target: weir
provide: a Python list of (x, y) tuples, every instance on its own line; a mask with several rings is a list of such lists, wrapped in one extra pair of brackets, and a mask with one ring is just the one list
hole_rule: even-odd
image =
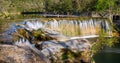
[(81, 20), (58, 20), (54, 19), (52, 20), (44, 21), (33, 19), (31, 20), (25, 20), (24, 24), (26, 24), (29, 29), (32, 28), (36, 30), (40, 28), (46, 28), (62, 33), (64, 35), (69, 36), (73, 36), (71, 37), (76, 36), (91, 36), (98, 37), (99, 34), (103, 29), (104, 31), (105, 32), (107, 36), (112, 36), (112, 29), (108, 20), (102, 19), (104, 20), (100, 19), (95, 19)]
[[(107, 35), (108, 36), (112, 36), (112, 29), (109, 22), (105, 19), (87, 19), (83, 20), (77, 19), (59, 19), (44, 20), (44, 21), (41, 19), (27, 19), (25, 21), (13, 24), (11, 28), (8, 32), (5, 32), (5, 34), (9, 34), (12, 38), (11, 40), (13, 41), (12, 44), (16, 46), (16, 45), (22, 47), (26, 47), (26, 46), (37, 55), (44, 61), (48, 63), (52, 60), (49, 59), (53, 59), (55, 61), (50, 63), (62, 63), (67, 59), (60, 59), (63, 58), (64, 53), (66, 53), (66, 51), (73, 52), (70, 54), (75, 54), (75, 56), (73, 56), (71, 57), (75, 59), (70, 63), (75, 63), (74, 60), (76, 61), (76, 53), (78, 55), (79, 55), (78, 63), (81, 61), (81, 63), (84, 61), (84, 62), (89, 63), (93, 63), (89, 60), (91, 60), (92, 54), (90, 54), (90, 51), (91, 47), (97, 42), (92, 43), (85, 39), (83, 38), (90, 38), (99, 37), (100, 32), (104, 30), (104, 31)], [(19, 51), (18, 48), (17, 50)], [(77, 53), (80, 52), (79, 54)], [(105, 35), (104, 37), (106, 37)], [(1, 55), (3, 55), (2, 53)]]

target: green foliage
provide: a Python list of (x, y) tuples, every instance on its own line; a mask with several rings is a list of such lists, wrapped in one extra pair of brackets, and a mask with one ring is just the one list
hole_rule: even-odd
[(74, 12), (81, 12), (90, 11), (91, 5), (93, 4), (94, 0), (74, 0), (73, 3)]
[(23, 11), (34, 11), (35, 10), (44, 11), (44, 0), (34, 0), (36, 1), (30, 0), (25, 0), (27, 1), (21, 0), (2, 0), (4, 1), (0, 1), (0, 7), (1, 9), (0, 10), (3, 11), (13, 12), (14, 11), (18, 12), (18, 11), (22, 12)]
[(51, 11), (52, 9), (52, 4), (53, 6), (52, 0), (45, 0), (45, 3), (46, 11)]
[(63, 0), (59, 1), (59, 0), (57, 2), (54, 0), (47, 0), (45, 1), (46, 5), (46, 11), (49, 12), (59, 13), (70, 12), (73, 10), (72, 4), (72, 0)]
[(69, 60), (76, 59), (77, 59), (81, 57), (81, 54), (82, 52), (75, 53), (68, 49), (61, 50), (65, 53), (62, 54), (62, 60), (66, 60), (71, 59)]
[(28, 12), (37, 12), (35, 11), (39, 12), (37, 11), (42, 12), (49, 12), (60, 13), (75, 12), (80, 12), (84, 9), (88, 7), (86, 6), (90, 6), (87, 4), (89, 4), (93, 1), (91, 0), (34, 0), (36, 1), (32, 0), (24, 0), (26, 1), (22, 0), (4, 0), (0, 1), (0, 11), (3, 12), (5, 11), (10, 13), (14, 11), (15, 13), (18, 12), (24, 12), (22, 11), (26, 12), (30, 11)]
[(104, 11), (110, 8), (113, 8), (115, 4), (115, 0), (99, 0), (95, 1), (97, 2), (94, 7), (94, 10), (99, 11)]
[(116, 10), (120, 9), (120, 4), (119, 6), (120, 1), (118, 0), (0, 0), (0, 17), (5, 18), (9, 18), (10, 16), (14, 17), (21, 12), (42, 12), (53, 13), (58, 14), (56, 13), (62, 14), (66, 14), (64, 13), (68, 14), (66, 13), (72, 14), (73, 12), (78, 13), (86, 12), (97, 11), (105, 11), (109, 9), (110, 7), (110, 9), (115, 11)]
[(72, 2), (71, 0), (64, 0), (63, 4), (62, 5), (63, 11), (66, 12), (71, 12), (73, 9), (72, 5), (73, 7)]
[(105, 47), (108, 46), (106, 47), (110, 47), (114, 46), (115, 43), (117, 43), (117, 38), (115, 37), (105, 37), (106, 35), (106, 33), (102, 30), (100, 33), (99, 37), (98, 37), (96, 42), (94, 43), (93, 44), (91, 49), (93, 54), (94, 53), (95, 53), (101, 50)]

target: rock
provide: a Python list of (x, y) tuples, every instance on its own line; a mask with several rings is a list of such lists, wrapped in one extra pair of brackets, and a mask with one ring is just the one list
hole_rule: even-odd
[[(87, 50), (90, 50), (90, 46), (91, 46), (89, 42), (90, 41), (88, 41), (84, 39), (73, 39), (75, 40), (70, 40), (62, 42), (58, 41), (60, 42), (54, 40), (48, 41), (41, 41), (40, 46), (41, 48), (39, 49), (41, 49), (43, 53), (47, 53), (47, 54), (52, 55), (50, 54), (49, 53), (55, 54), (54, 53), (62, 52), (60, 51), (63, 49), (67, 49), (71, 50), (71, 51), (76, 53), (77, 52), (83, 52)], [(44, 49), (47, 50), (49, 51), (44, 52)]]
[(26, 38), (30, 40), (32, 40), (30, 39), (42, 41), (51, 40), (64, 41), (65, 41), (69, 39), (69, 38), (63, 35), (58, 32), (44, 28), (40, 28), (37, 30), (28, 30), (25, 26), (24, 28), (25, 24), (24, 26), (22, 25), (18, 25), (22, 27), (22, 28), (16, 30), (16, 32), (12, 35), (15, 35), (15, 39), (17, 36), (24, 38)]
[[(37, 49), (40, 49), (43, 54), (50, 59), (52, 59), (50, 58), (54, 59), (55, 62), (52, 63), (54, 63), (60, 61), (60, 60), (63, 61), (65, 61), (61, 59), (64, 58), (62, 56), (68, 55), (69, 56), (69, 53), (65, 54), (63, 54), (67, 51), (70, 52), (70, 55), (73, 55), (72, 57), (74, 58), (74, 54), (75, 55), (80, 55), (79, 59), (80, 57), (80, 59), (76, 61), (80, 61), (81, 60), (85, 62), (89, 62), (90, 61), (90, 57), (89, 53), (91, 45), (90, 45), (89, 41), (88, 41), (85, 39), (71, 39), (73, 40), (61, 41), (52, 40), (48, 41), (41, 41), (40, 44), (40, 48)], [(73, 61), (71, 59), (72, 63), (74, 63), (74, 59)]]
[(12, 44), (12, 36), (7, 34), (1, 34), (0, 37), (0, 44)]
[(23, 47), (12, 45), (0, 45), (0, 63), (45, 63), (47, 62), (43, 60), (38, 56), (31, 50), (27, 47)]
[(50, 41), (47, 41), (41, 42), (40, 47), (42, 48), (40, 48), (42, 53), (46, 56), (49, 57), (52, 55), (56, 55), (58, 53), (62, 51), (60, 50), (66, 48), (66, 47), (60, 44), (53, 40)]
[(80, 52), (88, 50), (90, 50), (90, 48), (91, 46), (89, 41), (85, 39), (72, 39), (74, 40), (69, 40), (64, 43), (69, 47), (67, 48), (74, 52)]
[(52, 37), (53, 38), (57, 40), (58, 41), (65, 41), (69, 39), (69, 38), (56, 31), (54, 31), (49, 29), (43, 28), (45, 29), (41, 28), (42, 31), (45, 32), (46, 36)]

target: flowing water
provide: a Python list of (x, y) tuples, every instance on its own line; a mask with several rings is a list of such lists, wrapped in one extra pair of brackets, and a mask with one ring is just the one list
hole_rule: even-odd
[[(0, 39), (2, 36), (2, 34), (1, 33), (6, 31), (15, 23), (19, 21), (20, 22), (23, 24), (30, 24), (26, 26), (29, 28), (29, 27), (34, 29), (35, 29), (35, 30), (42, 27), (43, 28), (45, 27), (46, 28), (54, 30), (59, 32), (63, 34), (63, 35), (75, 37), (80, 37), (84, 38), (88, 37), (86, 38), (93, 37), (98, 37), (98, 36), (102, 29), (103, 30), (104, 30), (107, 35), (108, 36), (112, 36), (112, 29), (108, 20), (104, 19), (88, 19), (84, 20), (76, 19), (77, 20), (73, 19), (74, 20), (61, 19), (57, 20), (55, 19), (43, 21), (40, 19), (29, 19), (25, 20), (19, 20), (9, 21), (11, 20), (5, 21), (1, 21), (0, 28), (1, 32), (0, 30), (0, 37), (1, 35)], [(105, 51), (94, 55), (94, 60), (95, 58), (96, 63), (118, 63), (120, 62), (119, 57), (120, 57), (120, 53), (115, 53), (118, 52), (120, 51), (120, 50), (118, 47), (116, 51), (116, 48), (110, 48), (112, 49), (105, 49), (110, 51), (105, 52), (107, 51)], [(110, 52), (112, 51), (114, 50), (114, 52)], [(37, 21), (36, 22), (36, 23), (33, 22)]]
[(95, 35), (93, 36), (97, 35), (95, 36), (99, 35), (100, 31), (103, 30), (105, 31), (108, 36), (111, 36), (112, 32), (112, 29), (109, 22), (107, 20), (97, 19), (82, 20), (54, 20), (56, 19), (45, 21), (45, 22), (38, 20), (33, 19), (32, 21), (28, 20), (25, 20), (25, 23), (29, 25), (27, 26), (31, 28), (37, 29), (41, 27), (43, 27), (57, 31), (63, 34), (63, 35), (70, 36), (92, 36)]

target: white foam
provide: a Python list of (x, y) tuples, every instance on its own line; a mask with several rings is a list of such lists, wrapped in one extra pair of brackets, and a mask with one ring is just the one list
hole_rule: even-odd
[[(98, 35), (90, 35), (86, 36), (82, 36), (74, 37), (70, 37), (70, 39), (75, 39), (86, 38), (95, 38), (100, 36)], [(114, 37), (112, 36), (103, 36), (106, 37)]]
[(87, 35), (89, 36), (84, 36), (72, 37), (69, 39), (74, 39), (85, 38), (92, 38), (99, 37), (99, 35)]

